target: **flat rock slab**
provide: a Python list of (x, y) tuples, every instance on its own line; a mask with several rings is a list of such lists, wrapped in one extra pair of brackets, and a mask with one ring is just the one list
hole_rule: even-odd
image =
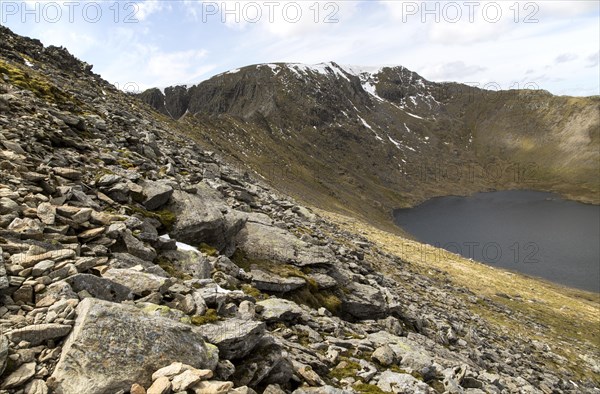
[(171, 279), (152, 274), (131, 269), (114, 269), (114, 268), (106, 271), (103, 275), (103, 277), (130, 288), (133, 293), (137, 295), (145, 296), (153, 292), (164, 292), (170, 287), (172, 283)]
[(304, 312), (296, 303), (288, 300), (276, 298), (272, 298), (258, 302), (257, 304), (262, 310), (261, 315), (264, 320), (269, 322), (286, 321), (292, 321), (302, 316)]
[(266, 260), (281, 263), (293, 264), (297, 266), (328, 265), (332, 264), (336, 261), (335, 257), (331, 251), (325, 247), (312, 245), (301, 240), (288, 231), (279, 228), (252, 222), (247, 222), (237, 236), (236, 240), (237, 246), (245, 253), (248, 258), (256, 260)]
[(205, 343), (201, 329), (162, 317), (149, 315), (134, 306), (113, 303), (89, 298), (85, 298), (77, 307), (77, 318), (73, 330), (63, 346), (62, 354), (53, 374), (48, 383), (57, 394), (100, 394), (116, 392), (120, 390), (128, 391), (134, 382), (147, 387), (152, 383), (152, 372), (177, 361), (187, 364), (195, 368), (215, 370), (218, 360), (218, 349), (213, 345)]
[(235, 359), (247, 356), (254, 348), (265, 333), (265, 323), (261, 322), (236, 319), (231, 319), (215, 324), (210, 324), (202, 326), (202, 331), (209, 343), (216, 345), (219, 349), (221, 359)]
[(252, 286), (262, 291), (284, 293), (298, 289), (306, 285), (306, 280), (299, 277), (291, 277), (285, 278), (259, 270), (251, 270), (252, 282)]
[(396, 373), (386, 369), (381, 375), (377, 384), (380, 389), (386, 392), (394, 393), (419, 394), (434, 394), (435, 392), (432, 388), (425, 383), (416, 379), (412, 375), (406, 374)]
[(72, 328), (70, 325), (56, 324), (36, 324), (8, 332), (7, 335), (11, 342), (18, 343), (21, 341), (26, 341), (31, 343), (31, 345), (36, 346), (48, 340), (61, 338), (69, 334)]

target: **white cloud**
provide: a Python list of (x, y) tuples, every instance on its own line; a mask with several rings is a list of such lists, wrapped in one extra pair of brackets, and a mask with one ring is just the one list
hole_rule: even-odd
[(579, 57), (575, 54), (571, 53), (564, 53), (562, 54), (561, 54), (555, 58), (555, 63), (557, 64), (569, 62), (574, 60), (578, 58)]
[(445, 80), (449, 81), (460, 80), (467, 77), (471, 77), (479, 74), (488, 68), (476, 65), (468, 65), (461, 61), (456, 61), (425, 68), (422, 72), (428, 77), (437, 80)]
[(148, 19), (152, 14), (163, 11), (167, 10), (171, 10), (171, 5), (167, 1), (161, 0), (146, 0), (142, 1), (139, 1), (133, 4), (134, 8), (134, 13), (132, 17), (140, 21), (144, 21)]

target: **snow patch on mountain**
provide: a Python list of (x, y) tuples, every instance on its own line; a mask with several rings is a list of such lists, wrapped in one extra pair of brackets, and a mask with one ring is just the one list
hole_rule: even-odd
[(366, 128), (370, 129), (375, 135), (376, 139), (377, 139), (382, 142), (384, 141), (373, 128), (373, 127), (366, 122), (363, 118), (359, 116), (358, 118)]

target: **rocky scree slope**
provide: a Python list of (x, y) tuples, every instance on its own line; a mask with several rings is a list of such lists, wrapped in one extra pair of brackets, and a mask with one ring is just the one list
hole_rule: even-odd
[(332, 62), (315, 65), (277, 63), (250, 66), (218, 75), (195, 86), (148, 90), (138, 97), (162, 113), (184, 124), (207, 145), (247, 164), (277, 187), (313, 205), (360, 213), (367, 218), (389, 223), (389, 213), (392, 209), (411, 206), (433, 196), (469, 193), (494, 189), (526, 188), (555, 191), (574, 199), (597, 203), (599, 194), (596, 174), (600, 167), (600, 98), (557, 97), (540, 90), (491, 91), (454, 83), (434, 83), (401, 66), (373, 68), (342, 66)]
[(373, 392), (418, 393), (512, 393), (593, 392), (594, 382), (574, 372), (575, 368), (543, 344), (503, 335), (468, 309), (466, 303), (480, 301), (477, 296), (413, 272), (403, 261), (379, 250), (359, 235), (348, 233), (227, 164), (180, 132), (179, 124), (158, 116), (135, 98), (118, 91), (62, 48), (49, 47), (0, 27), (0, 393), (254, 393), (316, 393)]

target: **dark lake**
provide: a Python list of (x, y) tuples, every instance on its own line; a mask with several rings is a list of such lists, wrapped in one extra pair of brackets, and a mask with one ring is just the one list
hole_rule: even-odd
[(447, 250), (490, 265), (520, 272), (572, 287), (600, 293), (600, 207), (561, 199), (555, 194), (531, 191), (499, 191), (501, 192), (480, 193), (467, 197), (453, 196), (434, 198), (414, 208), (395, 210), (394, 215), (396, 224), (422, 242), (443, 248)]

